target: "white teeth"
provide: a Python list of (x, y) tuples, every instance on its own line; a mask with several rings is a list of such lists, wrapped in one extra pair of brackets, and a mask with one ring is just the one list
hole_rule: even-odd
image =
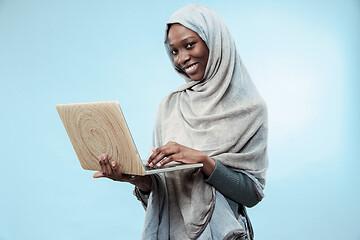
[(185, 68), (185, 71), (188, 72), (192, 70), (196, 67), (196, 64), (195, 64), (193, 65), (192, 65), (187, 68)]

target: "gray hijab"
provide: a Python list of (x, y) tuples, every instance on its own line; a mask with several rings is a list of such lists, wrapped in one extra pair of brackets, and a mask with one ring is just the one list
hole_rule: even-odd
[[(235, 43), (223, 21), (213, 10), (199, 4), (192, 4), (184, 7), (175, 12), (168, 20), (165, 33), (165, 48), (176, 71), (185, 79), (186, 83), (163, 99), (160, 103), (154, 130), (154, 143), (156, 147), (161, 146), (172, 141), (203, 152), (233, 170), (244, 173), (251, 178), (260, 198), (264, 197), (265, 176), (268, 165), (267, 152), (267, 112), (266, 105), (256, 89), (236, 49)], [(170, 227), (182, 225), (190, 239), (195, 239), (201, 234), (211, 217), (215, 202), (215, 189), (210, 185), (204, 182), (204, 177), (201, 170), (186, 170), (166, 174), (165, 181), (168, 193), (169, 203), (169, 215)], [(178, 23), (195, 32), (201, 37), (208, 47), (209, 51), (209, 57), (203, 80), (199, 81), (193, 81), (180, 69), (175, 66), (168, 44), (167, 35), (169, 27), (174, 23)]]

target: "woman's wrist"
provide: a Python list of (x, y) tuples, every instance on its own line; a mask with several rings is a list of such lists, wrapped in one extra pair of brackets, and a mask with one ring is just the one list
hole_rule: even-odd
[(133, 180), (129, 182), (134, 185), (142, 191), (140, 192), (146, 193), (150, 193), (151, 191), (151, 187), (152, 181), (150, 177), (148, 176), (138, 176)]
[(206, 177), (209, 177), (211, 175), (215, 168), (216, 164), (215, 160), (214, 160), (205, 154), (204, 155), (202, 162), (203, 164), (202, 170)]

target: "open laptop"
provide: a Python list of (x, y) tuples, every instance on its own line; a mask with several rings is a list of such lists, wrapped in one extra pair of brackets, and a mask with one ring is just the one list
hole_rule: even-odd
[(57, 104), (56, 108), (79, 160), (82, 167), (87, 170), (101, 171), (98, 159), (98, 156), (106, 153), (110, 161), (116, 161), (122, 172), (126, 174), (137, 175), (147, 175), (151, 174), (193, 168), (197, 168), (202, 167), (202, 163), (192, 164), (185, 164), (174, 162), (169, 163), (160, 168), (150, 168), (146, 167), (140, 157), (118, 102), (114, 101), (109, 101), (105, 102), (94, 102), (84, 103), (62, 104)]

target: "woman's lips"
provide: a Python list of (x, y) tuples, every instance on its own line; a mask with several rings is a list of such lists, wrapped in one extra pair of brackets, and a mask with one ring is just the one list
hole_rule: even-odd
[(190, 75), (196, 72), (198, 68), (198, 65), (200, 64), (196, 63), (194, 64), (193, 64), (188, 67), (184, 68), (184, 71), (188, 74)]

